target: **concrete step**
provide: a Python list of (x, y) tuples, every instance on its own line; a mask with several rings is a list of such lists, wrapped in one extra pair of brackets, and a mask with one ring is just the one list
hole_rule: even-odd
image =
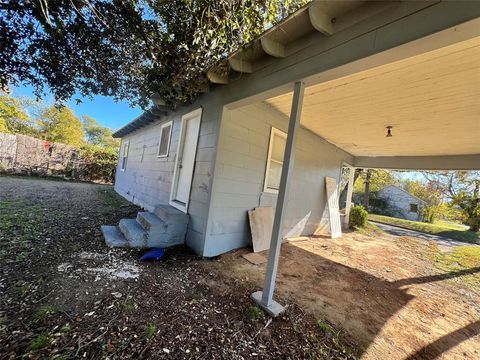
[(113, 226), (103, 225), (101, 227), (107, 246), (112, 247), (128, 247), (129, 245), (127, 240), (121, 231), (119, 227), (120, 226)]
[(136, 219), (142, 226), (147, 232), (153, 229), (157, 230), (166, 229), (167, 227), (166, 223), (158, 217), (152, 212), (139, 212)]
[(121, 219), (119, 223), (119, 227), (121, 231), (127, 240), (129, 247), (138, 248), (145, 248), (149, 247), (147, 243), (148, 238), (148, 234), (146, 233), (144, 229), (136, 219)]
[(139, 222), (145, 230), (148, 235), (147, 243), (149, 247), (168, 247), (184, 243), (184, 240), (187, 228), (187, 224), (183, 222), (177, 222), (170, 219), (168, 223), (165, 222), (152, 212), (139, 212), (137, 215), (137, 222)]
[(162, 220), (167, 224), (174, 223), (188, 224), (189, 219), (188, 215), (184, 213), (170, 205), (159, 205), (155, 207), (154, 213)]

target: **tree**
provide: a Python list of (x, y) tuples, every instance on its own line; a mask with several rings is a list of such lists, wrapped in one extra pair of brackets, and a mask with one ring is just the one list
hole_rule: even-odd
[(20, 100), (5, 94), (0, 94), (0, 132), (18, 134), (16, 133), (35, 136), (38, 131), (34, 124), (30, 119), (28, 113), (24, 110)]
[(119, 149), (120, 141), (112, 137), (112, 131), (107, 127), (100, 125), (94, 118), (84, 114), (82, 125), (85, 133), (85, 137), (87, 142), (94, 145), (98, 145), (104, 147), (111, 147), (115, 149)]
[(418, 180), (410, 180), (408, 179), (404, 181), (403, 187), (406, 191), (424, 201), (429, 205), (439, 205), (442, 201), (442, 193), (438, 187), (434, 184), (430, 182), (426, 182)]
[(84, 142), (84, 134), (81, 121), (75, 115), (72, 110), (67, 107), (62, 107), (58, 108), (54, 107), (50, 107), (41, 114), (41, 118), (39, 121), (41, 135), (47, 140), (54, 142), (62, 143), (76, 147), (81, 146)]
[(472, 231), (478, 231), (480, 224), (480, 171), (430, 171), (422, 173), (433, 189), (440, 192), (444, 200), (459, 209), (463, 213), (464, 221), (469, 226)]
[(48, 86), (60, 103), (71, 97), (78, 91), (83, 96), (100, 95), (112, 96), (146, 107), (152, 94), (157, 93), (170, 105), (189, 102), (205, 89), (207, 84), (206, 71), (240, 46), (248, 42), (307, 2), (307, 0), (197, 0), (193, 1), (179, 0), (67, 0), (47, 1), (16, 0), (0, 2), (0, 41), (2, 48), (0, 55), (0, 87), (21, 82), (33, 85), (38, 95), (42, 95), (44, 86)]

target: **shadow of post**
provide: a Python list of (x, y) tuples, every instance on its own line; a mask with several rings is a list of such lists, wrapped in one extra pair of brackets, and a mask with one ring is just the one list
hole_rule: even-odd
[(418, 360), (416, 359), (430, 360), (438, 358), (440, 355), (464, 341), (470, 338), (480, 334), (480, 320), (469, 324), (455, 331), (449, 333), (429, 344), (420, 349), (416, 352), (405, 359), (407, 360)]
[[(416, 297), (401, 287), (408, 285), (435, 282), (480, 272), (480, 267), (441, 274), (409, 278), (393, 281), (388, 281), (356, 268), (344, 265), (302, 248), (300, 244), (290, 243), (285, 243), (282, 248), (280, 268), (277, 279), (279, 288), (282, 294), (295, 299), (302, 299), (299, 303), (308, 304), (313, 311), (315, 315), (323, 316), (333, 323), (340, 325), (349, 333), (354, 334), (365, 350), (372, 344), (388, 320)], [(479, 323), (475, 322), (464, 328), (450, 333), (419, 350), (408, 359), (417, 359), (421, 358), (432, 359), (428, 354), (436, 354), (436, 356), (473, 336), (478, 333)], [(407, 355), (416, 349), (402, 348), (403, 344), (397, 347)], [(395, 339), (389, 339), (395, 345)]]

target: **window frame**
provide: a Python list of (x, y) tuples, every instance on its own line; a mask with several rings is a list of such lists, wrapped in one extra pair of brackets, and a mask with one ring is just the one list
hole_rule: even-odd
[[(164, 123), (160, 126), (160, 130), (159, 139), (157, 150), (157, 157), (158, 159), (163, 158), (167, 158), (169, 155), (171, 140), (173, 129), (173, 122), (172, 120)], [(164, 129), (165, 128), (167, 127), (170, 126), (170, 130), (169, 130), (167, 147), (166, 154), (159, 154), (161, 143), (162, 137)]]
[(120, 169), (121, 171), (125, 171), (126, 169), (128, 159), (129, 147), (129, 141), (127, 140), (122, 144), (121, 153)]
[[(418, 214), (419, 212), (419, 205), (416, 203), (411, 203), (409, 204), (410, 206), (409, 212)], [(415, 207), (416, 209), (416, 211), (414, 211), (413, 212), (412, 207)]]
[(269, 147), (267, 157), (266, 168), (264, 180), (264, 184), (263, 191), (267, 193), (278, 194), (279, 190), (277, 189), (269, 188), (268, 185), (270, 167), (271, 161), (275, 162), (282, 165), (282, 170), (283, 172), (284, 156), (283, 154), (283, 161), (280, 163), (279, 161), (271, 159), (273, 148), (273, 144), (275, 136), (279, 136), (285, 139), (286, 142), (287, 137), (287, 133), (279, 129), (272, 126), (271, 128), (269, 142)]

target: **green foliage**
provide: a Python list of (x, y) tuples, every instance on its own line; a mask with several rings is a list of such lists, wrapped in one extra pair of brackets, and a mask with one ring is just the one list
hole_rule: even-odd
[(145, 325), (144, 330), (144, 337), (148, 340), (153, 339), (157, 332), (157, 327), (156, 325), (152, 323), (149, 323)]
[[(438, 247), (435, 247), (432, 256), (436, 267), (441, 270), (451, 274), (452, 278), (465, 284), (470, 288), (476, 290), (480, 290), (480, 271), (474, 271), (480, 269), (480, 246), (461, 246), (455, 247), (449, 252), (442, 252), (438, 251)], [(456, 277), (455, 272), (467, 270), (464, 276)], [(468, 270), (473, 270), (469, 275)]]
[(28, 115), (23, 108), (21, 101), (18, 99), (5, 94), (0, 94), (0, 133), (19, 133), (34, 136), (37, 134), (38, 130), (30, 120)]
[(334, 331), (333, 327), (329, 324), (326, 322), (319, 320), (318, 319), (317, 324), (321, 332), (322, 331), (324, 333), (330, 333)]
[[(380, 169), (371, 169), (370, 186), (370, 190), (372, 193), (377, 192), (387, 185), (399, 185), (399, 182), (395, 175), (393, 171)], [(360, 174), (360, 175), (355, 182), (354, 187), (354, 193), (359, 194), (364, 194), (365, 190), (366, 171), (364, 169)]]
[(35, 339), (34, 338), (30, 344), (29, 349), (35, 351), (40, 350), (48, 346), (49, 345), (51, 340), (49, 336), (45, 335), (39, 335)]
[(105, 182), (111, 183), (114, 181), (118, 158), (118, 150), (111, 147), (103, 147), (99, 145), (84, 144), (80, 149), (80, 157), (82, 160), (78, 176), (81, 178), (88, 180), (99, 180)]
[(67, 107), (59, 107), (61, 108), (51, 107), (42, 112), (42, 116), (39, 121), (41, 134), (49, 141), (61, 143), (77, 147), (82, 145), (84, 142), (84, 134), (81, 122), (75, 115), (72, 110)]
[(114, 139), (112, 136), (112, 131), (107, 127), (101, 125), (93, 118), (87, 115), (84, 115), (82, 125), (83, 123), (83, 129), (85, 133), (85, 138), (88, 143), (93, 145), (97, 145), (105, 147), (110, 147), (118, 150), (120, 145), (120, 139)]
[(458, 205), (463, 213), (465, 220), (465, 224), (469, 225), (471, 231), (476, 232), (480, 231), (480, 199), (477, 194), (472, 195), (465, 192), (462, 192), (454, 198), (454, 204)]
[(439, 220), (443, 220), (458, 221), (463, 219), (462, 212), (451, 203), (440, 202), (435, 205), (427, 205), (422, 208), (422, 220), (429, 223), (433, 223)]
[(121, 307), (124, 312), (133, 312), (136, 308), (136, 304), (133, 302), (124, 302), (126, 303), (122, 303)]
[(441, 203), (442, 199), (442, 192), (433, 183), (429, 182), (425, 182), (417, 180), (405, 180), (403, 187), (406, 191), (424, 201), (431, 206), (437, 205)]
[(44, 321), (47, 317), (56, 313), (59, 311), (58, 307), (51, 305), (46, 304), (48, 305), (44, 305), (39, 309), (38, 309), (34, 316), (35, 320), (40, 321)]
[(433, 223), (437, 218), (436, 213), (435, 206), (431, 205), (433, 206), (424, 206), (422, 210), (422, 217), (423, 221), (429, 223)]
[(0, 85), (5, 86), (9, 82), (16, 83), (20, 81), (32, 85), (40, 95), (45, 85), (49, 87), (58, 101), (64, 101), (78, 92), (82, 94), (112, 96), (146, 106), (151, 95), (156, 92), (170, 104), (189, 102), (204, 89), (207, 82), (205, 74), (209, 67), (223, 59), (235, 49), (251, 40), (307, 2), (307, 0), (237, 0), (202, 0), (196, 1), (174, 0), (169, 1), (157, 0), (110, 1), (104, 0), (74, 1), (38, 1), (19, 0), (7, 2), (2, 6), (0, 19), (3, 28), (11, 30), (1, 32), (2, 55), (0, 59)]
[(405, 228), (418, 231), (447, 237), (464, 242), (480, 244), (480, 233), (476, 233), (472, 231), (467, 231), (467, 228), (460, 224), (450, 223), (443, 221), (435, 221), (433, 224), (422, 222), (408, 220), (386, 216), (373, 214), (369, 214), (368, 219), (376, 222), (388, 224)]
[(257, 321), (263, 318), (264, 314), (262, 309), (256, 306), (251, 306), (246, 310), (246, 314), (249, 319), (253, 321)]
[(353, 228), (355, 227), (358, 228), (363, 228), (366, 226), (368, 217), (368, 213), (363, 206), (357, 205), (350, 210), (349, 221), (349, 226)]

